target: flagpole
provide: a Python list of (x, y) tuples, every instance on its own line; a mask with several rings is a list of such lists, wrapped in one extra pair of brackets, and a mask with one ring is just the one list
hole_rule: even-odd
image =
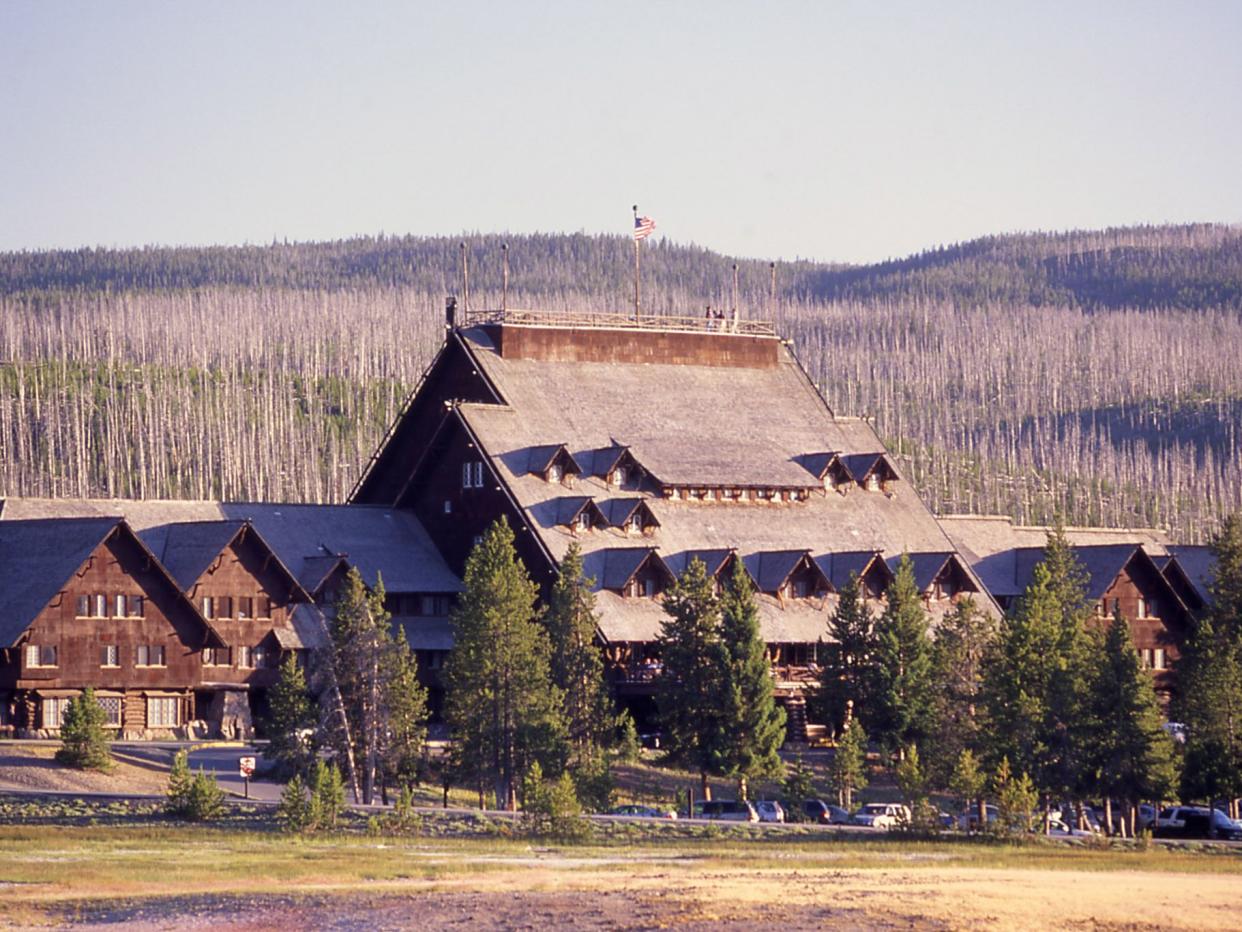
[[(634, 312), (636, 322), (640, 317), (641, 310), (640, 291), (640, 241), (636, 235), (634, 241), (635, 270), (634, 293)], [(634, 228), (637, 229), (638, 223), (637, 205), (633, 205), (634, 221)]]

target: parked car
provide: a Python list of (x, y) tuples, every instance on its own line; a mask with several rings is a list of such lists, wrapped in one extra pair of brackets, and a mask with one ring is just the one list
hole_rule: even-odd
[[(800, 803), (803, 820), (819, 824), (849, 824), (850, 814), (840, 807), (831, 805), (820, 799), (806, 799)], [(798, 804), (785, 800), (782, 804), (787, 813), (787, 822), (789, 815), (797, 810)]]
[(701, 810), (696, 802), (696, 817), (711, 820), (755, 822), (760, 821), (760, 817), (754, 806), (747, 801), (727, 800), (709, 800), (701, 802)]
[(772, 800), (757, 800), (753, 805), (759, 816), (760, 821), (765, 822), (773, 822), (782, 823), (786, 821), (786, 812), (780, 803)]
[(880, 829), (891, 829), (901, 827), (909, 824), (911, 820), (910, 810), (905, 805), (889, 803), (870, 803), (862, 806), (852, 817), (853, 824)]
[[(1078, 829), (1064, 819), (1060, 814), (1052, 813), (1049, 818), (1047, 830), (1048, 836), (1067, 837), (1090, 837), (1098, 833), (1092, 830)], [(1037, 817), (1034, 821), (1034, 831), (1042, 830), (1042, 822)]]
[(1153, 835), (1160, 838), (1212, 838), (1232, 840), (1242, 839), (1242, 825), (1231, 819), (1220, 809), (1209, 810), (1205, 807), (1189, 806), (1176, 806), (1163, 809), (1156, 820), (1156, 825)]
[(674, 810), (643, 805), (627, 804), (614, 807), (608, 811), (610, 815), (652, 818), (660, 818), (677, 819), (677, 814)]
[[(970, 806), (958, 816), (958, 827), (965, 832), (975, 832), (980, 830), (978, 806)], [(995, 805), (987, 804), (985, 808), (986, 821), (989, 825), (997, 820), (1000, 811)]]

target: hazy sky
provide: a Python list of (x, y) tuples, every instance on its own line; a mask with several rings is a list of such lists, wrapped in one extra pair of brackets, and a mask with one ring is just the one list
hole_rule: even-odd
[(628, 232), (632, 202), (657, 220), (660, 236), (753, 257), (869, 261), (993, 232), (1201, 220), (1242, 222), (1242, 2), (828, 2), (561, 2), (331, 3), (0, 0), (0, 249), (101, 245), (240, 243), (334, 238), (371, 233), (457, 234), (465, 231)]

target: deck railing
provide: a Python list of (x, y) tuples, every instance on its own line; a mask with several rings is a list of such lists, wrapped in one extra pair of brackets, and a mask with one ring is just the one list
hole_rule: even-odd
[(634, 314), (610, 313), (545, 311), (509, 308), (501, 310), (470, 310), (462, 314), (462, 325), (502, 324), (600, 329), (633, 329), (690, 332), (715, 332), (740, 335), (774, 337), (776, 332), (772, 322), (755, 320), (735, 320), (731, 318), (687, 317), (645, 314), (635, 318)]

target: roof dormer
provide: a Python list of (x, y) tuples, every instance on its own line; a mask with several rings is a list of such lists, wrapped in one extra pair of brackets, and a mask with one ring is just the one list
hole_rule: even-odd
[(616, 489), (633, 489), (638, 487), (638, 483), (645, 471), (627, 446), (616, 445), (592, 451), (592, 474), (601, 479), (610, 487)]
[(585, 496), (576, 496), (556, 499), (556, 524), (567, 528), (573, 533), (581, 533), (608, 526), (607, 519), (592, 499)]
[(661, 525), (643, 498), (636, 498), (610, 499), (602, 502), (599, 509), (609, 526), (618, 529), (627, 534), (636, 533), (651, 534)]
[(840, 453), (834, 452), (807, 453), (796, 460), (821, 483), (825, 491), (844, 491), (854, 484), (854, 477), (842, 461)]
[(807, 550), (758, 552), (744, 557), (744, 564), (758, 591), (784, 600), (820, 597), (833, 591), (829, 578)]
[(574, 479), (582, 473), (581, 467), (564, 444), (533, 447), (529, 450), (528, 473), (538, 476), (550, 483), (561, 483), (572, 485)]
[(856, 483), (868, 491), (889, 491), (889, 483), (899, 479), (896, 470), (884, 452), (844, 454), (838, 459)]
[(834, 589), (839, 592), (844, 590), (852, 579), (857, 579), (863, 598), (881, 599), (895, 576), (879, 551), (847, 551), (824, 555), (816, 560), (822, 570), (827, 574)]
[(601, 587), (627, 597), (644, 597), (653, 598), (663, 593), (675, 580), (674, 575), (654, 548), (611, 548), (591, 554), (591, 563), (602, 561), (599, 576)]

